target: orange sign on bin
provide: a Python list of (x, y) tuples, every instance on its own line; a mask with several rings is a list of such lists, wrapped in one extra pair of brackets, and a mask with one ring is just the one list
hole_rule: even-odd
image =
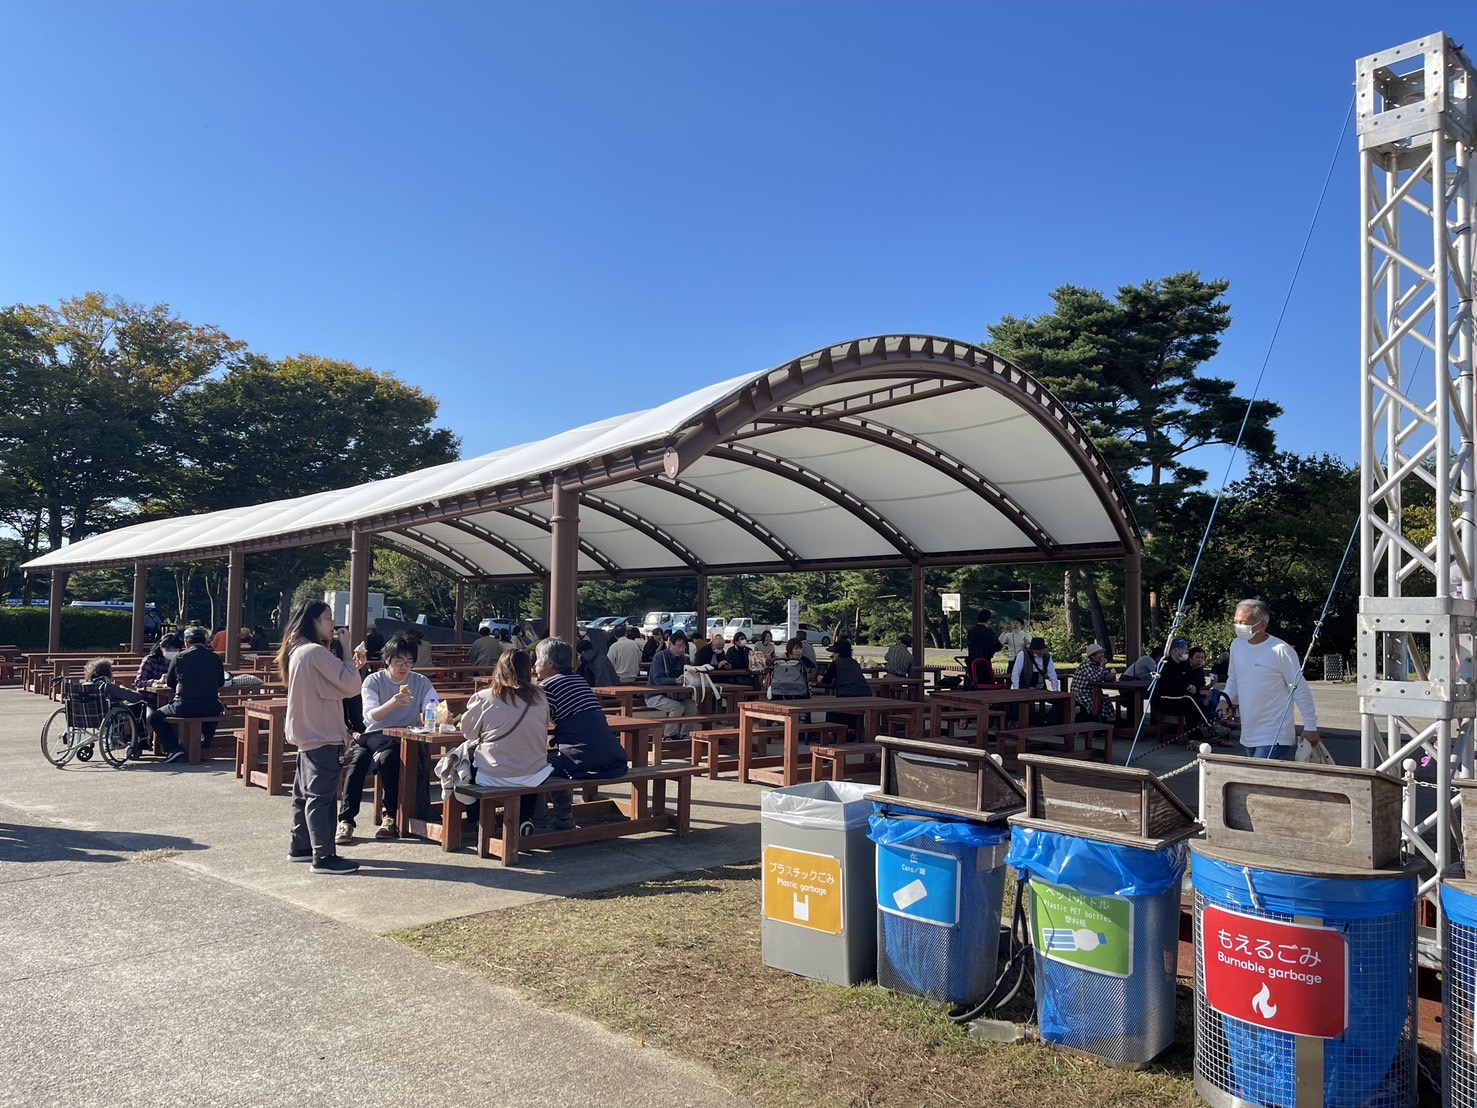
[(788, 923), (838, 935), (842, 929), (842, 872), (840, 860), (830, 856), (769, 845), (763, 852), (763, 912), (767, 919)]

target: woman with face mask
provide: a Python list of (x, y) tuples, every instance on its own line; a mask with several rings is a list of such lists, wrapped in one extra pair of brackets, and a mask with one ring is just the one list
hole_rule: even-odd
[(1199, 699), (1199, 689), (1189, 662), (1191, 652), (1188, 640), (1176, 637), (1171, 643), (1169, 655), (1165, 660), (1151, 698), (1151, 705), (1155, 711), (1175, 715), (1189, 722), (1193, 729), (1185, 735), (1188, 742), (1197, 743), (1211, 736), (1212, 730), (1209, 719)]
[(165, 634), (161, 639), (142, 660), (133, 682), (134, 689), (145, 690), (166, 675), (171, 661), (179, 654), (183, 644), (179, 634)]

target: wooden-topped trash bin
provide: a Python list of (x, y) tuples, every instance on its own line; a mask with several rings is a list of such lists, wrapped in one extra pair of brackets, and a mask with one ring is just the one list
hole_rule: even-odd
[(1037, 1018), (1042, 1041), (1059, 1048), (1096, 1057), (1121, 1067), (1142, 1069), (1174, 1042), (1181, 887), (1189, 855), (1184, 841), (1199, 830), (1192, 812), (1148, 770), (1030, 754), (1019, 759), (1026, 772), (1024, 813), (1011, 817), (1011, 849), (1007, 860), (1029, 884), (1031, 932), (1035, 950)]
[(1400, 1108), (1416, 1104), (1416, 905), (1419, 862), (1400, 862), (1400, 782), (1375, 770), (1207, 755), (1202, 758), (1206, 779), (1205, 842), (1192, 844), (1191, 881), (1194, 895), (1196, 996), (1194, 1081), (1197, 1093), (1213, 1106), (1288, 1105), (1345, 1108), (1377, 1104)]

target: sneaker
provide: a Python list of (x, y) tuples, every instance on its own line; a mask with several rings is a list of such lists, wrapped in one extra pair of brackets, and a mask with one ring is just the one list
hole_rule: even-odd
[(312, 850), (309, 848), (301, 851), (290, 849), (288, 855), (288, 862), (311, 862), (313, 858)]
[(529, 820), (521, 823), (519, 827), (520, 836), (532, 836), (535, 832), (533, 821)]
[(186, 758), (186, 752), (182, 750), (178, 750), (166, 755), (163, 760), (164, 763), (174, 763)]
[(550, 823), (550, 829), (555, 832), (576, 830), (577, 825), (573, 818), (567, 817), (562, 819), (557, 817)]
[(354, 873), (359, 869), (359, 864), (337, 855), (332, 855), (313, 862), (311, 872), (315, 874), (332, 875), (346, 875)]
[(337, 825), (337, 829), (335, 840), (335, 845), (345, 845), (350, 844), (353, 840), (355, 825), (352, 821), (342, 820)]
[(375, 833), (375, 838), (381, 840), (399, 839), (400, 833), (394, 817), (386, 814), (382, 819)]

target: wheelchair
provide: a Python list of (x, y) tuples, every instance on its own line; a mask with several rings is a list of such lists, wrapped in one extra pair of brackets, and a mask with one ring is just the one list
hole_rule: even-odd
[(141, 739), (139, 719), (129, 708), (117, 705), (95, 684), (69, 680), (62, 683), (62, 706), (46, 721), (41, 734), (41, 748), (46, 760), (61, 769), (74, 759), (83, 762), (90, 761), (96, 751), (106, 763), (117, 768), (125, 766), (130, 756), (137, 756)]

